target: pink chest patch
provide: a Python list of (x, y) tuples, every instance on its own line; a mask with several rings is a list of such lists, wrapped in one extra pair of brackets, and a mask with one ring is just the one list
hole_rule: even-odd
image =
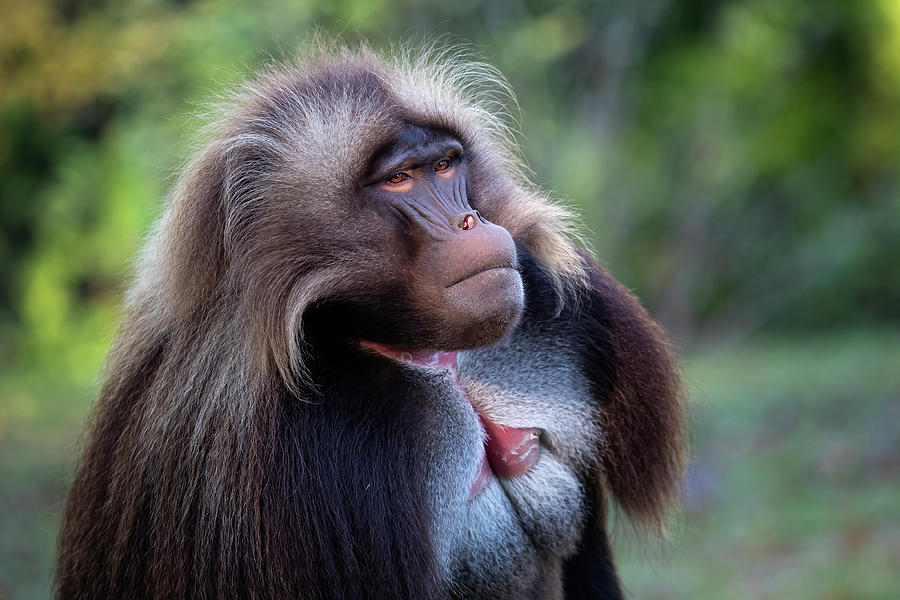
[[(478, 496), (487, 486), (493, 476), (508, 479), (524, 474), (536, 464), (540, 456), (539, 430), (535, 428), (518, 428), (495, 423), (473, 405), (486, 434), (484, 453), (479, 471), (472, 483), (469, 496), (470, 500)], [(422, 366), (448, 368), (457, 378), (457, 386), (459, 387), (457, 372), (457, 352), (446, 352), (427, 350), (403, 350), (374, 342), (362, 341), (360, 345), (392, 359)], [(468, 401), (468, 397), (460, 387), (463, 395)]]

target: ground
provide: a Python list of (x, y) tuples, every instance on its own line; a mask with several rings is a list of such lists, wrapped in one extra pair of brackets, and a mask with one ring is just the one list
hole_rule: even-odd
[[(660, 540), (616, 520), (614, 537), (623, 582), (631, 598), (658, 599), (895, 599), (900, 584), (900, 333), (890, 332), (760, 340), (737, 347), (710, 349), (687, 356), (684, 367), (692, 406), (691, 463), (685, 488), (683, 510), (672, 519), (668, 540)], [(0, 599), (17, 600), (48, 597), (56, 532), (65, 489), (75, 462), (82, 423), (97, 391), (89, 387), (72, 387), (44, 374), (7, 370), (0, 373)]]

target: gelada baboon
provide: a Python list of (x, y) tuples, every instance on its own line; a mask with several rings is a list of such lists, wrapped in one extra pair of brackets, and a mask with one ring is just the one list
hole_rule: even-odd
[(621, 598), (606, 536), (605, 507), (613, 500), (637, 522), (659, 524), (673, 499), (680, 474), (683, 421), (677, 367), (663, 334), (635, 299), (572, 240), (570, 214), (529, 183), (504, 119), (510, 98), (493, 70), (441, 51), (380, 59), (373, 51), (333, 48), (310, 53), (291, 67), (275, 66), (242, 89), (219, 123), (214, 139), (188, 165), (139, 263), (83, 455), (65, 508), (55, 587), (60, 598), (417, 598)]

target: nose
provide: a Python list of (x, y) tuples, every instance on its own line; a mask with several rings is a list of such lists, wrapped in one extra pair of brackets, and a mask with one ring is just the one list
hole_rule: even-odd
[(486, 222), (476, 210), (475, 210), (461, 214), (458, 220), (458, 227), (463, 230), (468, 230), (473, 228), (479, 221)]

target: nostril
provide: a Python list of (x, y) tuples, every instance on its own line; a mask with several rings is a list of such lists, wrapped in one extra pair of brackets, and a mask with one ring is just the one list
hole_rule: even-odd
[(459, 225), (460, 228), (464, 230), (468, 230), (474, 227), (476, 222), (475, 217), (470, 213), (465, 215)]

